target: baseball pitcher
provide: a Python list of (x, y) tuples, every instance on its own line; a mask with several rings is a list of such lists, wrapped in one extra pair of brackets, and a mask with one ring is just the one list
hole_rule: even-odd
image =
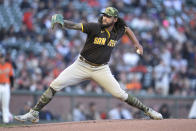
[(39, 122), (39, 112), (43, 107), (49, 103), (57, 91), (59, 91), (64, 88), (68, 86), (74, 85), (82, 81), (87, 80), (93, 80), (103, 87), (107, 91), (115, 97), (125, 102), (130, 105), (135, 107), (145, 112), (146, 115), (153, 119), (163, 119), (161, 114), (146, 106), (140, 101), (135, 97), (131, 95), (126, 93), (125, 91), (120, 88), (119, 84), (112, 74), (109, 67), (108, 62), (111, 56), (112, 51), (116, 45), (118, 40), (125, 34), (127, 35), (134, 44), (135, 47), (138, 54), (143, 54), (143, 48), (139, 43), (131, 29), (128, 27), (122, 19), (118, 17), (118, 10), (112, 7), (107, 7), (100, 18), (99, 17), (98, 23), (76, 23), (66, 20), (64, 20), (62, 14), (56, 14), (52, 16), (52, 29), (56, 24), (60, 24), (63, 28), (70, 29), (79, 30), (87, 34), (87, 38), (84, 46), (79, 56), (75, 62), (63, 71), (61, 73), (50, 85), (50, 87), (45, 91), (36, 105), (27, 113), (19, 116), (15, 116), (15, 120), (24, 121)]

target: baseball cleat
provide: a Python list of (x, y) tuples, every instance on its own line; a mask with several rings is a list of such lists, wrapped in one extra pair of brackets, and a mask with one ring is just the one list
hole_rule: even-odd
[(144, 113), (152, 119), (157, 120), (162, 120), (163, 119), (162, 114), (161, 114), (150, 108), (149, 109), (147, 112)]
[(14, 120), (15, 119), (22, 122), (29, 121), (33, 123), (38, 123), (39, 121), (39, 112), (31, 109), (29, 112), (23, 115), (14, 116)]

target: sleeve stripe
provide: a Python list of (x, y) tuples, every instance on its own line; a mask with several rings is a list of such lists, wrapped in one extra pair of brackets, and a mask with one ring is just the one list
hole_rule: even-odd
[(82, 32), (84, 32), (83, 28), (83, 24), (81, 22)]
[(109, 38), (108, 39), (110, 38), (110, 33), (106, 28), (105, 30), (108, 34)]

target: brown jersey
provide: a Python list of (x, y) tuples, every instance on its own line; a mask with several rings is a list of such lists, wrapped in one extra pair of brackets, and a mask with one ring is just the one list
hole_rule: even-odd
[(104, 64), (108, 62), (109, 60), (113, 49), (116, 45), (118, 40), (121, 38), (125, 31), (125, 29), (123, 30), (115, 30), (113, 27), (113, 30), (109, 32), (107, 29), (103, 28), (100, 27), (102, 26), (98, 23), (83, 23), (82, 26), (82, 31), (87, 34), (87, 38), (84, 46), (81, 52), (81, 56), (82, 56), (87, 60), (93, 63), (98, 64)]

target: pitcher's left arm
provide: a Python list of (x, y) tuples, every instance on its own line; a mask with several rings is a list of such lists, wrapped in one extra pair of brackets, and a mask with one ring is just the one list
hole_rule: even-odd
[(125, 27), (125, 33), (133, 43), (136, 49), (136, 52), (141, 55), (143, 54), (143, 48), (141, 44), (140, 45), (136, 37), (133, 32), (129, 27)]

